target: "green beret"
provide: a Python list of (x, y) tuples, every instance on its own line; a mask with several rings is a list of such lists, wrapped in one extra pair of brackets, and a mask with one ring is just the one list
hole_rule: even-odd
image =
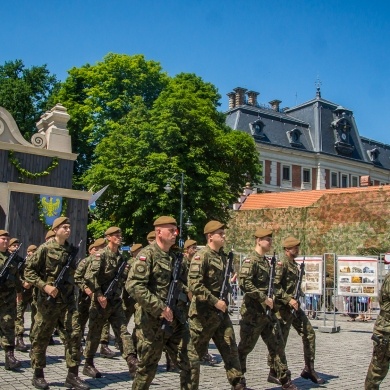
[(172, 224), (177, 226), (177, 222), (176, 221), (173, 217), (167, 216), (162, 216), (158, 218), (154, 221), (154, 226), (156, 226), (168, 224)]
[(55, 219), (52, 225), (52, 229), (58, 228), (60, 225), (65, 224), (70, 224), (70, 220), (66, 217), (60, 217)]
[(27, 253), (28, 252), (36, 251), (37, 250), (37, 246), (35, 245), (29, 245), (27, 249)]
[(257, 229), (254, 235), (257, 238), (261, 238), (269, 236), (272, 236), (272, 230), (268, 229), (261, 228), (257, 228)]
[(113, 226), (115, 227), (111, 227), (106, 230), (104, 234), (105, 236), (117, 233), (121, 233), (121, 229), (118, 227), (117, 227)]
[(45, 238), (45, 240), (47, 240), (51, 238), (55, 237), (55, 232), (53, 230), (49, 230), (46, 235)]
[(156, 239), (156, 235), (155, 231), (152, 231), (148, 233), (147, 238), (148, 241), (154, 240)]
[(9, 232), (5, 230), (0, 230), (0, 236), (9, 236)]
[(131, 252), (134, 252), (142, 248), (142, 244), (136, 243), (138, 244), (133, 244), (131, 247)]
[(195, 240), (189, 239), (185, 241), (184, 245), (184, 249), (186, 249), (191, 246), (194, 245), (198, 244), (197, 243)]
[(283, 246), (283, 248), (291, 248), (300, 245), (300, 240), (299, 240), (294, 237), (290, 236), (285, 239), (282, 244)]
[(219, 229), (224, 229), (226, 228), (225, 224), (222, 223), (214, 220), (207, 223), (204, 228), (204, 234), (212, 233), (213, 232)]
[(11, 246), (15, 244), (15, 243), (19, 244), (19, 242), (20, 244), (19, 239), (15, 238), (12, 238), (9, 242), (9, 246)]

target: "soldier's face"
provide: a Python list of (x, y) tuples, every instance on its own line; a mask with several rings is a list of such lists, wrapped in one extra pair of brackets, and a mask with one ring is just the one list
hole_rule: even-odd
[(197, 246), (195, 245), (191, 245), (191, 246), (187, 248), (189, 256), (193, 256), (196, 252), (197, 250)]
[(161, 241), (165, 244), (169, 244), (173, 245), (175, 243), (178, 232), (177, 230), (177, 226), (172, 224), (168, 224), (158, 227), (157, 232)]
[(9, 236), (0, 236), (0, 250), (1, 252), (5, 252), (7, 250), (9, 243), (10, 239)]
[(263, 250), (267, 252), (271, 249), (272, 245), (272, 237), (268, 236), (260, 238), (259, 237), (259, 242), (260, 246)]
[(17, 243), (13, 244), (8, 247), (9, 252), (13, 252), (18, 248), (19, 244)]
[(57, 236), (61, 239), (65, 239), (65, 240), (69, 238), (71, 230), (70, 224), (62, 224), (55, 230), (56, 236)]
[(108, 241), (115, 245), (121, 245), (122, 241), (122, 234), (118, 232), (119, 233), (117, 233), (107, 236)]
[(286, 248), (286, 252), (288, 256), (294, 259), (299, 256), (299, 245), (289, 248)]
[(223, 247), (225, 240), (225, 234), (224, 229), (218, 229), (218, 230), (214, 232), (209, 235), (211, 242), (218, 248), (219, 248)]

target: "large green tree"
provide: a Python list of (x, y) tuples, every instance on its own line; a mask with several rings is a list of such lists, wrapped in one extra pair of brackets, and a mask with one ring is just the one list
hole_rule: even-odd
[(73, 68), (68, 71), (69, 75), (54, 98), (65, 106), (71, 116), (68, 126), (72, 139), (73, 152), (80, 154), (75, 167), (76, 179), (90, 167), (95, 157), (95, 147), (108, 136), (110, 131), (118, 121), (122, 120), (133, 109), (135, 102), (140, 98), (147, 108), (151, 108), (153, 103), (168, 82), (168, 77), (162, 70), (161, 66), (158, 62), (145, 60), (144, 55), (127, 55), (110, 53), (94, 65), (87, 64), (79, 68)]
[[(90, 226), (94, 235), (98, 235), (110, 224), (115, 223), (124, 228), (127, 238), (131, 241), (143, 241), (146, 234), (152, 227), (153, 220), (159, 215), (168, 214), (175, 216), (179, 222), (180, 202), (180, 186), (181, 174), (184, 173), (184, 221), (190, 218), (194, 225), (189, 231), (183, 225), (184, 237), (188, 234), (200, 238), (205, 222), (210, 219), (228, 220), (229, 207), (235, 200), (249, 176), (254, 181), (259, 181), (260, 167), (254, 141), (250, 136), (242, 132), (234, 131), (225, 126), (224, 117), (218, 110), (220, 96), (215, 87), (193, 74), (180, 74), (173, 78), (160, 94), (150, 109), (142, 98), (134, 99), (132, 109), (122, 121), (110, 124), (107, 137), (103, 138), (96, 148), (96, 162), (84, 176), (84, 182), (86, 186), (96, 185), (96, 188), (109, 184), (109, 188), (99, 202), (96, 217)], [(163, 190), (168, 180), (173, 189), (171, 193), (167, 193)]]
[(48, 101), (50, 97), (59, 87), (59, 83), (55, 75), (51, 74), (45, 65), (26, 68), (22, 60), (15, 60), (6, 62), (0, 66), (0, 106), (4, 107), (11, 113), (24, 137), (28, 140), (36, 130), (35, 126), (40, 117), (49, 107)]

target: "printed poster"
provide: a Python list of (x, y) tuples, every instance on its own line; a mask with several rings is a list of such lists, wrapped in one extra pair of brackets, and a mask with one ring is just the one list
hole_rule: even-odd
[[(322, 278), (323, 270), (322, 261), (323, 261), (321, 256), (306, 256), (304, 260), (305, 268), (305, 273), (303, 277), (301, 289), (303, 293), (308, 294), (315, 294), (322, 295)], [(303, 257), (297, 257), (295, 260), (298, 263), (299, 267), (303, 260)]]

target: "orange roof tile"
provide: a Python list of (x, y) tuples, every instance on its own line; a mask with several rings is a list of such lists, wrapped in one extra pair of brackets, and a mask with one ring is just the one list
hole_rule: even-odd
[(390, 186), (371, 186), (367, 187), (360, 187), (340, 188), (321, 190), (301, 191), (281, 192), (254, 194), (249, 195), (242, 204), (239, 210), (253, 210), (265, 208), (270, 208), (307, 207), (318, 201), (323, 196), (329, 194), (349, 193), (356, 192), (364, 192), (362, 191), (370, 192), (377, 191), (380, 189), (390, 191)]

